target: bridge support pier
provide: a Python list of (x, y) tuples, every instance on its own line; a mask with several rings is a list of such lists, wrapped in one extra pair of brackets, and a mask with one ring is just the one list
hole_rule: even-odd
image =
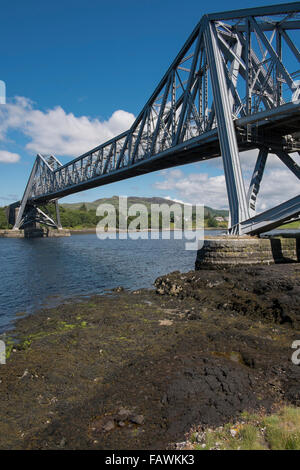
[(196, 270), (207, 268), (223, 268), (231, 266), (269, 264), (300, 262), (300, 237), (294, 234), (288, 238), (276, 236), (277, 237), (260, 238), (249, 236), (231, 236), (207, 237), (202, 248), (198, 250), (195, 265)]
[(0, 230), (0, 238), (45, 238), (66, 237), (71, 235), (70, 231), (65, 229), (55, 230), (57, 229), (50, 229), (34, 228), (29, 228), (17, 230), (3, 229)]

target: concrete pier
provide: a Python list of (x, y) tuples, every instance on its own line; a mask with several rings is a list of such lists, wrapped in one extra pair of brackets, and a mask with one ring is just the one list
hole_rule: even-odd
[(202, 248), (198, 250), (195, 265), (196, 270), (208, 267), (223, 267), (235, 265), (247, 265), (262, 264), (267, 265), (277, 263), (282, 263), (299, 262), (300, 258), (300, 237), (295, 236), (292, 238), (274, 237), (262, 238), (242, 236), (238, 237), (229, 236), (207, 237)]
[(70, 230), (62, 229), (57, 230), (55, 229), (51, 229), (33, 228), (29, 228), (31, 229), (17, 230), (5, 229), (0, 230), (0, 238), (26, 238), (57, 237), (65, 237), (71, 235)]

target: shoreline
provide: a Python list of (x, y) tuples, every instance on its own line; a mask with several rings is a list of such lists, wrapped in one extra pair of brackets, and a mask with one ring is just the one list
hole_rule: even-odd
[[(104, 232), (106, 233), (134, 233), (145, 232), (149, 232), (178, 231), (184, 231), (184, 229), (172, 228), (168, 229), (156, 229), (134, 230), (118, 230), (120, 229), (112, 230), (108, 230)], [(88, 229), (67, 229), (70, 230), (71, 234), (92, 233), (96, 233), (96, 228), (92, 228)], [(226, 228), (222, 228), (216, 227), (211, 228), (207, 227), (209, 228), (204, 228), (204, 232), (206, 230), (212, 231), (213, 230), (222, 231), (226, 231)], [(186, 230), (190, 231), (203, 230), (201, 229), (200, 229), (191, 228)]]
[[(300, 229), (290, 228), (284, 229), (274, 229), (277, 231), (276, 236), (296, 237), (300, 237)], [(151, 229), (131, 231), (127, 230), (117, 230), (115, 231), (111, 230), (104, 233), (125, 233), (154, 232), (159, 232), (168, 231), (169, 229)], [(89, 229), (68, 229), (72, 235), (89, 234), (96, 234), (96, 228)], [(217, 227), (205, 227), (203, 231), (217, 231), (226, 232), (227, 228)], [(170, 232), (177, 231), (184, 231), (183, 229), (171, 228), (170, 227)], [(268, 237), (267, 232), (260, 235), (263, 238)], [(187, 230), (190, 231), (197, 231), (193, 228)], [(196, 229), (201, 230), (203, 229)]]
[(44, 309), (16, 321), (14, 329), (7, 334), (8, 362), (0, 367), (0, 383), (3, 399), (0, 403), (0, 420), (4, 425), (1, 449), (166, 449), (185, 439), (185, 435), (194, 427), (203, 428), (218, 426), (238, 418), (243, 411), (271, 411), (282, 402), (300, 406), (299, 368), (291, 363), (291, 341), (300, 338), (298, 303), (300, 288), (300, 265), (296, 264), (221, 270), (192, 271), (188, 273), (172, 273), (157, 279), (153, 290), (145, 289), (126, 291), (121, 288), (84, 300), (64, 303), (54, 308)]

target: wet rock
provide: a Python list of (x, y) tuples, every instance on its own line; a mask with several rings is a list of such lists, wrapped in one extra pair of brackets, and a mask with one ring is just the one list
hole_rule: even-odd
[[(186, 433), (193, 429), (205, 432), (209, 428), (235, 422), (242, 411), (257, 412), (264, 408), (267, 412), (278, 403), (300, 405), (300, 367), (291, 363), (292, 342), (299, 337), (300, 265), (275, 265), (269, 267), (220, 271), (194, 272), (162, 276), (156, 285), (162, 289), (163, 297), (152, 291), (144, 291), (138, 296), (126, 291), (121, 295), (105, 295), (93, 298), (93, 306), (84, 305), (84, 318), (89, 318), (90, 328), (77, 328), (77, 316), (82, 316), (83, 303), (75, 301), (19, 320), (15, 337), (20, 339), (34, 335), (31, 347), (10, 357), (8, 367), (0, 367), (1, 396), (0, 421), (4, 425), (0, 448), (41, 449), (57, 449), (63, 436), (66, 440), (65, 449), (166, 449), (170, 443), (178, 442), (187, 447)], [(258, 280), (263, 291), (264, 281), (268, 285), (264, 294), (253, 293)], [(55, 327), (63, 321), (74, 328), (61, 332)], [(159, 319), (172, 321), (174, 326), (160, 326)], [(188, 316), (200, 313), (201, 317), (188, 321)], [(178, 296), (172, 290), (173, 285), (180, 286)], [(208, 289), (206, 284), (224, 281)], [(143, 416), (144, 420), (130, 420), (135, 416)], [(30, 373), (20, 380), (27, 367)]]
[(131, 413), (132, 412), (128, 409), (124, 408), (120, 408), (118, 412), (118, 417), (119, 417), (121, 421), (126, 421), (130, 415)]
[(187, 320), (201, 320), (201, 316), (199, 312), (191, 312), (186, 315)]
[(142, 415), (134, 415), (130, 417), (130, 421), (135, 424), (142, 425), (144, 422), (144, 416)]
[(60, 449), (61, 448), (65, 447), (66, 443), (66, 439), (63, 437), (60, 442), (59, 445)]
[[(300, 325), (300, 312), (298, 307), (300, 294), (300, 265), (294, 265), (280, 265), (280, 269), (276, 265), (257, 268), (233, 267), (227, 267), (225, 276), (223, 271), (214, 269), (208, 269), (186, 273), (184, 277), (175, 273), (157, 278), (155, 282), (156, 293), (182, 299), (192, 298), (206, 304), (205, 308), (216, 309), (253, 318), (280, 324)], [(293, 277), (291, 281), (291, 272)]]
[(112, 431), (115, 427), (115, 422), (112, 420), (110, 420), (106, 422), (103, 426), (103, 431), (106, 432)]

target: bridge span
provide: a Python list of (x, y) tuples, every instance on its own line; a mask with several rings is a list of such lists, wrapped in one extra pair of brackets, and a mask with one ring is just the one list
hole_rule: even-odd
[[(37, 221), (60, 228), (58, 202), (59, 198), (85, 190), (151, 172), (184, 164), (206, 160), (222, 156), (230, 213), (229, 234), (255, 234), (260, 233), (300, 217), (300, 183), (298, 187), (299, 194), (292, 199), (262, 213), (256, 215), (256, 202), (269, 153), (275, 154), (299, 180), (300, 168), (293, 155), (300, 153), (300, 53), (298, 48), (300, 23), (300, 2), (284, 4), (210, 14), (203, 16), (136, 119), (130, 129), (69, 162), (63, 165), (55, 156), (37, 154), (22, 200), (10, 206), (9, 219), (16, 231)], [(240, 151), (259, 149), (250, 185), (246, 191), (240, 163)], [(50, 202), (56, 203), (57, 220), (53, 220), (41, 207)]]

